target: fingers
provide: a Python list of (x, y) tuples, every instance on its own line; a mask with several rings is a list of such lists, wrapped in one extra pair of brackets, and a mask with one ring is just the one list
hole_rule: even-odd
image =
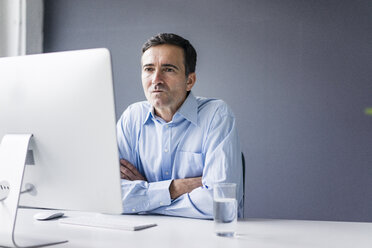
[(129, 180), (135, 180), (135, 176), (130, 170), (125, 167), (125, 166), (122, 165), (120, 166), (121, 178)]
[(128, 162), (127, 168), (132, 172), (137, 179), (138, 180), (146, 180), (144, 176), (137, 170), (137, 168)]
[(137, 174), (134, 172), (137, 172), (136, 166), (135, 168), (131, 163), (124, 159), (121, 159), (120, 162), (123, 166), (129, 170), (134, 174)]
[(137, 177), (142, 176), (138, 171), (131, 163), (126, 160), (122, 159), (121, 161), (120, 159), (121, 166), (122, 164), (123, 169), (120, 170), (125, 174), (127, 174), (127, 176), (133, 180)]
[(146, 179), (136, 168), (136, 167), (131, 164), (131, 163), (124, 159), (121, 159), (120, 162), (121, 166), (120, 167), (121, 174), (121, 178), (132, 181), (135, 180), (142, 180), (146, 181)]
[(171, 199), (175, 199), (182, 195), (182, 194), (189, 193), (195, 189), (202, 186), (202, 177), (194, 177), (192, 178), (176, 179), (172, 180), (172, 181), (169, 188)]

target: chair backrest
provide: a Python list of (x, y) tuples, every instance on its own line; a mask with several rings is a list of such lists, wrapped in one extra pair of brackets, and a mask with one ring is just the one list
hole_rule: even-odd
[(244, 217), (244, 212), (245, 196), (245, 158), (243, 152), (241, 154), (242, 160), (242, 164), (243, 180), (243, 219)]

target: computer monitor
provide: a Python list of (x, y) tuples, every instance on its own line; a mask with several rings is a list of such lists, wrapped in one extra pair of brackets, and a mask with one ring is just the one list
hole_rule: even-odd
[(33, 134), (28, 160), (31, 165), (26, 165), (24, 174), (23, 185), (30, 183), (35, 186), (35, 190), (29, 194), (22, 194), (20, 201), (20, 206), (43, 208), (86, 211), (116, 214), (122, 213), (122, 203), (120, 181), (120, 171), (116, 135), (114, 96), (110, 52), (106, 49), (89, 49), (83, 50), (4, 58), (0, 58), (0, 141), (5, 134)]

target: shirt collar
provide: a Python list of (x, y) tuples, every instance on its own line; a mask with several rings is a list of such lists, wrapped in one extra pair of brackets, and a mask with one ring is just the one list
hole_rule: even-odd
[(190, 92), (186, 99), (180, 108), (177, 112), (179, 114), (192, 123), (197, 126), (198, 116), (197, 117), (198, 106), (197, 101), (195, 97), (191, 91)]
[(153, 106), (149, 104), (149, 109), (145, 119), (144, 120), (143, 125), (144, 125), (150, 120), (153, 118), (155, 118), (154, 110)]
[[(180, 115), (192, 123), (197, 126), (198, 117), (197, 114), (198, 106), (197, 101), (195, 97), (191, 91), (190, 92), (184, 102), (179, 109), (175, 114), (173, 117), (173, 120), (178, 113)], [(150, 104), (149, 109), (149, 110), (143, 123), (144, 124), (145, 124), (151, 119), (155, 119), (155, 114), (154, 107)]]

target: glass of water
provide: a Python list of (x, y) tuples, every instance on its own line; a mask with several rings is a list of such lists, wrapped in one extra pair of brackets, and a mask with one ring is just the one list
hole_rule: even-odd
[(219, 236), (232, 237), (235, 235), (237, 223), (237, 211), (236, 188), (236, 183), (219, 183), (214, 185), (213, 192), (214, 197), (213, 200), (214, 219), (215, 233)]

